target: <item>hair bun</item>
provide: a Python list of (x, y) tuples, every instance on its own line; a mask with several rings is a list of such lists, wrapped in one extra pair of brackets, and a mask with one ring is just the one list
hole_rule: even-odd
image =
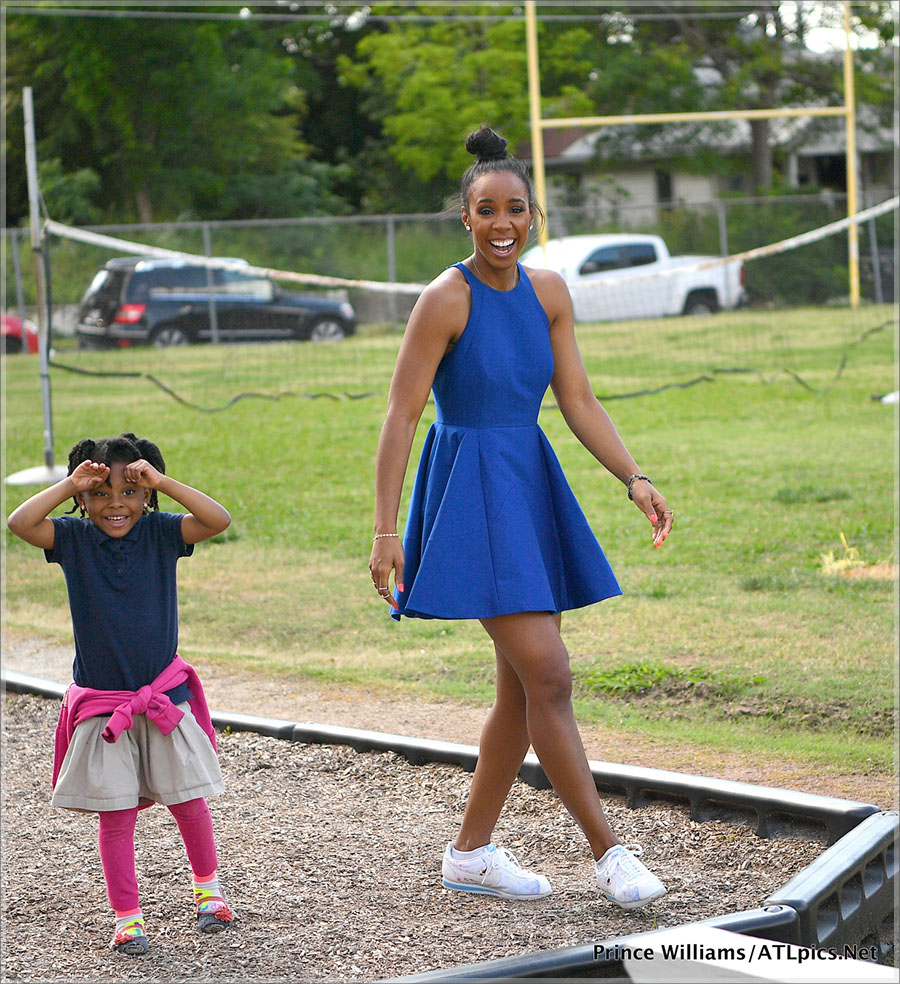
[(479, 160), (491, 160), (504, 159), (508, 158), (507, 147), (507, 140), (488, 127), (484, 127), (479, 130), (470, 133), (466, 140), (466, 150)]

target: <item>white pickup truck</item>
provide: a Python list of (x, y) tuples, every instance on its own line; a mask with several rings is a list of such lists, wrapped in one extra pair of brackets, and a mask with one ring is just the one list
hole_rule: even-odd
[(744, 267), (740, 260), (725, 260), (712, 256), (670, 256), (665, 242), (656, 235), (600, 234), (571, 236), (547, 241), (545, 253), (540, 244), (524, 252), (520, 259), (524, 266), (554, 269), (562, 275), (572, 294), (576, 322), (621, 320), (679, 315), (706, 315), (721, 309), (735, 308), (746, 301)]

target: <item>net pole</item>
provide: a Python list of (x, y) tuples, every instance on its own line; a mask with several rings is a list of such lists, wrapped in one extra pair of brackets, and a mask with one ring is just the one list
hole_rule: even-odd
[[(847, 207), (849, 216), (855, 215), (857, 210), (857, 176), (855, 118), (855, 95), (851, 31), (850, 4), (849, 0), (843, 0), (843, 17), (845, 36), (845, 43), (843, 67), (844, 73), (844, 98), (846, 114), (846, 163)], [(851, 309), (858, 310), (860, 297), (859, 266), (859, 248), (858, 225), (852, 221), (848, 228), (848, 265)]]
[(35, 265), (36, 298), (39, 335), (39, 368), (43, 417), (44, 465), (7, 476), (6, 482), (12, 484), (52, 484), (66, 475), (66, 469), (54, 465), (51, 388), (49, 370), (49, 318), (44, 251), (41, 246), (39, 198), (32, 87), (25, 87), (23, 91), (26, 167), (29, 207), (31, 247)]

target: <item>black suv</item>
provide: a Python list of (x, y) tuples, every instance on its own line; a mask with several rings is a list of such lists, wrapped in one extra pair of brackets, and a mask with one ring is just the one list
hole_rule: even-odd
[[(174, 260), (122, 257), (109, 260), (96, 274), (81, 303), (76, 335), (81, 348), (125, 347), (134, 344), (148, 344), (160, 347), (212, 341), (339, 340), (356, 331), (356, 316), (350, 303), (321, 296), (287, 293), (269, 279), (231, 268), (209, 268)], [(247, 264), (243, 261), (228, 260), (232, 264)]]

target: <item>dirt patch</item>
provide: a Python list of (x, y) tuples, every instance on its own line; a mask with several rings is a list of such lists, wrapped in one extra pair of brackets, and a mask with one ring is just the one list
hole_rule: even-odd
[(670, 677), (651, 686), (630, 694), (625, 698), (615, 695), (608, 698), (640, 707), (642, 713), (651, 718), (672, 720), (686, 717), (698, 707), (702, 707), (703, 712), (718, 719), (738, 719), (743, 717), (766, 718), (782, 727), (794, 724), (808, 730), (821, 730), (839, 725), (860, 734), (876, 738), (888, 738), (896, 732), (897, 712), (892, 708), (869, 708), (867, 717), (861, 720), (848, 701), (835, 700), (827, 702), (793, 695), (781, 698), (744, 695), (734, 698), (723, 695), (709, 684)]
[(849, 567), (841, 570), (841, 576), (852, 579), (891, 580), (896, 580), (898, 577), (898, 565), (886, 562), (877, 564), (853, 567)]

